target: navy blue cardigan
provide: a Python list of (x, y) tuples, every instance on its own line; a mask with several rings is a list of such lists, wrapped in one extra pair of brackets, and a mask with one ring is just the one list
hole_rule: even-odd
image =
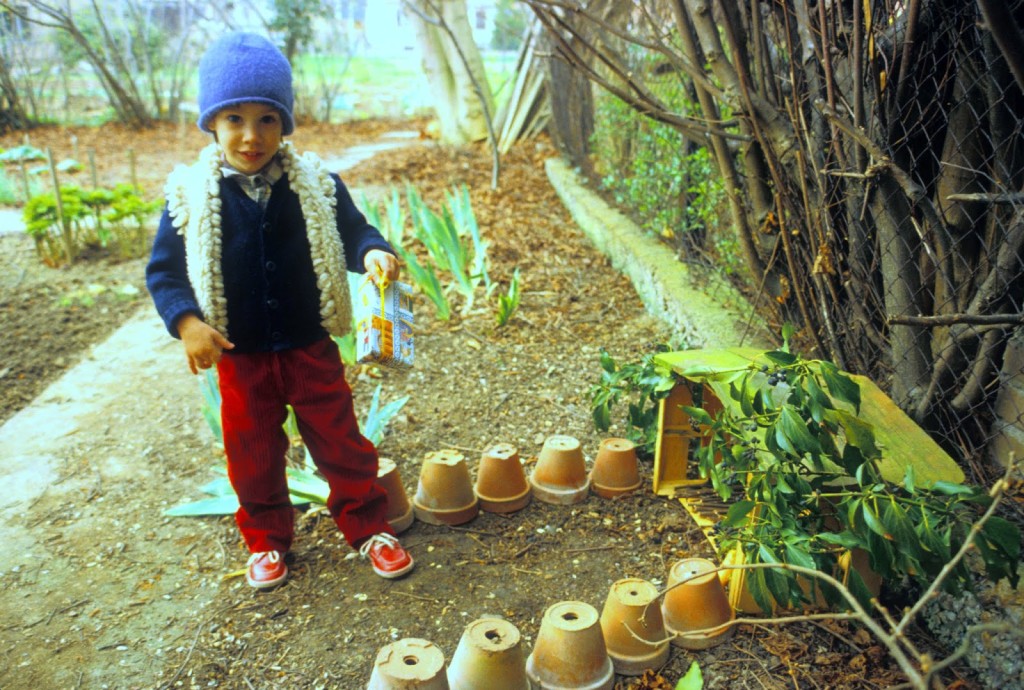
[[(319, 317), (320, 297), (298, 196), (290, 189), (286, 174), (274, 186), (265, 211), (245, 193), (233, 179), (220, 180), (222, 240), (222, 270), (227, 301), (228, 337), (235, 345), (234, 352), (276, 351), (307, 345), (328, 335)], [(165, 207), (159, 226), (146, 272), (147, 286), (160, 316), (171, 335), (178, 338), (177, 321), (188, 313), (203, 316), (187, 276), (184, 238), (178, 234)], [(391, 246), (356, 207), (347, 189), (338, 176), (332, 174), (336, 190), (338, 229), (344, 245), (348, 271), (364, 273), (363, 256), (374, 248), (393, 253)]]

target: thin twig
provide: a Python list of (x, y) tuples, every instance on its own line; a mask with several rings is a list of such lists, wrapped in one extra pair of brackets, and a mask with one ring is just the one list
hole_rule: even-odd
[(205, 620), (200, 623), (191, 645), (182, 663), (172, 678), (160, 687), (160, 690), (166, 690), (174, 686), (177, 680), (182, 674), (187, 666), (196, 647), (206, 622)]
[(392, 594), (396, 594), (410, 598), (433, 603), (436, 604), (441, 604), (440, 600), (433, 598), (417, 595), (399, 590), (390, 590), (389, 593)]

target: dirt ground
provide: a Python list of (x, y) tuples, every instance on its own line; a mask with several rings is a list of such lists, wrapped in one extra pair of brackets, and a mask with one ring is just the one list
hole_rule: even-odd
[[(99, 255), (66, 269), (45, 268), (35, 261), (31, 242), (21, 235), (0, 236), (0, 421), (25, 424), (55, 456), (38, 467), (39, 491), (6, 497), (0, 513), (15, 545), (0, 563), (0, 688), (365, 688), (377, 649), (401, 637), (431, 639), (450, 658), (467, 623), (486, 615), (504, 616), (519, 628), (529, 651), (546, 607), (563, 600), (582, 600), (600, 609), (614, 580), (636, 576), (663, 584), (673, 559), (712, 554), (679, 505), (644, 490), (612, 501), (592, 496), (574, 507), (533, 503), (510, 517), (485, 513), (459, 528), (416, 523), (402, 536), (418, 567), (407, 579), (382, 581), (349, 549), (323, 511), (301, 510), (290, 582), (276, 590), (255, 593), (239, 575), (247, 557), (231, 518), (167, 518), (162, 510), (203, 496), (199, 488), (213, 478), (220, 454), (200, 413), (201, 397), (175, 342), (161, 333), (142, 284), (143, 259), (118, 263)], [(416, 365), (409, 373), (354, 366), (348, 373), (361, 411), (379, 383), (385, 400), (411, 396), (380, 446), (381, 454), (396, 460), (411, 498), (424, 454), (447, 447), (462, 450), (473, 469), (483, 450), (496, 442), (512, 442), (529, 461), (549, 434), (575, 435), (591, 458), (602, 437), (590, 424), (589, 389), (599, 378), (599, 348), (622, 360), (634, 359), (668, 337), (664, 327), (647, 316), (629, 283), (578, 232), (544, 177), (542, 161), (554, 153), (544, 142), (524, 144), (504, 158), (500, 190), (489, 190), (490, 156), (481, 149), (452, 150), (419, 140), (407, 148), (380, 154), (342, 175), (352, 187), (377, 195), (411, 180), (432, 203), (454, 184), (467, 184), (489, 249), (492, 277), (505, 286), (517, 266), (525, 283), (521, 307), (507, 327), (496, 328), (493, 306), (481, 300), (472, 312), (440, 323), (425, 298), (416, 305)], [(704, 652), (674, 652), (666, 666), (646, 681), (619, 677), (617, 689), (668, 689), (697, 660), (709, 688), (878, 688), (901, 681), (882, 651), (865, 633), (837, 624), (803, 623), (784, 627), (741, 625), (732, 640)], [(81, 150), (95, 146), (101, 183), (123, 180), (130, 172), (126, 150), (133, 150), (140, 185), (154, 193), (174, 163), (189, 159), (204, 142), (197, 132), (168, 127), (140, 134), (109, 127), (98, 130), (32, 132), (33, 145), (53, 148), (56, 158), (73, 155), (72, 134)], [(379, 122), (298, 130), (296, 144), (331, 158), (390, 129), (416, 130), (420, 123)], [(101, 404), (76, 417), (74, 395), (45, 387), (77, 364)], [(61, 430), (55, 416), (28, 426), (22, 416), (41, 404), (75, 420), (73, 431)], [(87, 303), (90, 284), (107, 287)], [(113, 340), (90, 351), (124, 323)], [(7, 136), (0, 148), (21, 142)]]

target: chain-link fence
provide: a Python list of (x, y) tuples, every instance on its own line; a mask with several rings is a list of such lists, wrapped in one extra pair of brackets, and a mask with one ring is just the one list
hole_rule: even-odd
[[(952, 454), (984, 475), (986, 451), (1004, 462), (1009, 451), (1024, 454), (1024, 341), (1021, 331), (1024, 290), (1024, 94), (978, 5), (960, 0), (817, 2), (778, 0), (748, 3), (593, 0), (568, 13), (554, 2), (529, 2), (547, 28), (552, 57), (598, 84), (589, 159), (606, 188), (656, 233), (675, 245), (684, 261), (701, 256), (735, 272), (759, 310), (779, 330), (785, 321), (798, 326), (803, 354), (830, 359), (849, 371), (869, 375)], [(1024, 1), (997, 4), (1012, 21), (1024, 26)], [(701, 161), (714, 173), (701, 190)], [(555, 102), (553, 122), (567, 119)]]

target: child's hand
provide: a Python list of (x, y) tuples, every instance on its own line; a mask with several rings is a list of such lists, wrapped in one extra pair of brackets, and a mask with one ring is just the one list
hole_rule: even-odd
[(375, 285), (379, 285), (380, 278), (383, 277), (392, 282), (398, 279), (400, 271), (398, 259), (392, 254), (379, 249), (372, 249), (364, 255), (364, 266), (370, 279)]
[(200, 369), (208, 369), (214, 365), (220, 360), (223, 350), (231, 349), (235, 346), (215, 329), (204, 322), (197, 316), (193, 314), (187, 314), (178, 321), (177, 328), (185, 348), (190, 369), (193, 374), (198, 374)]

